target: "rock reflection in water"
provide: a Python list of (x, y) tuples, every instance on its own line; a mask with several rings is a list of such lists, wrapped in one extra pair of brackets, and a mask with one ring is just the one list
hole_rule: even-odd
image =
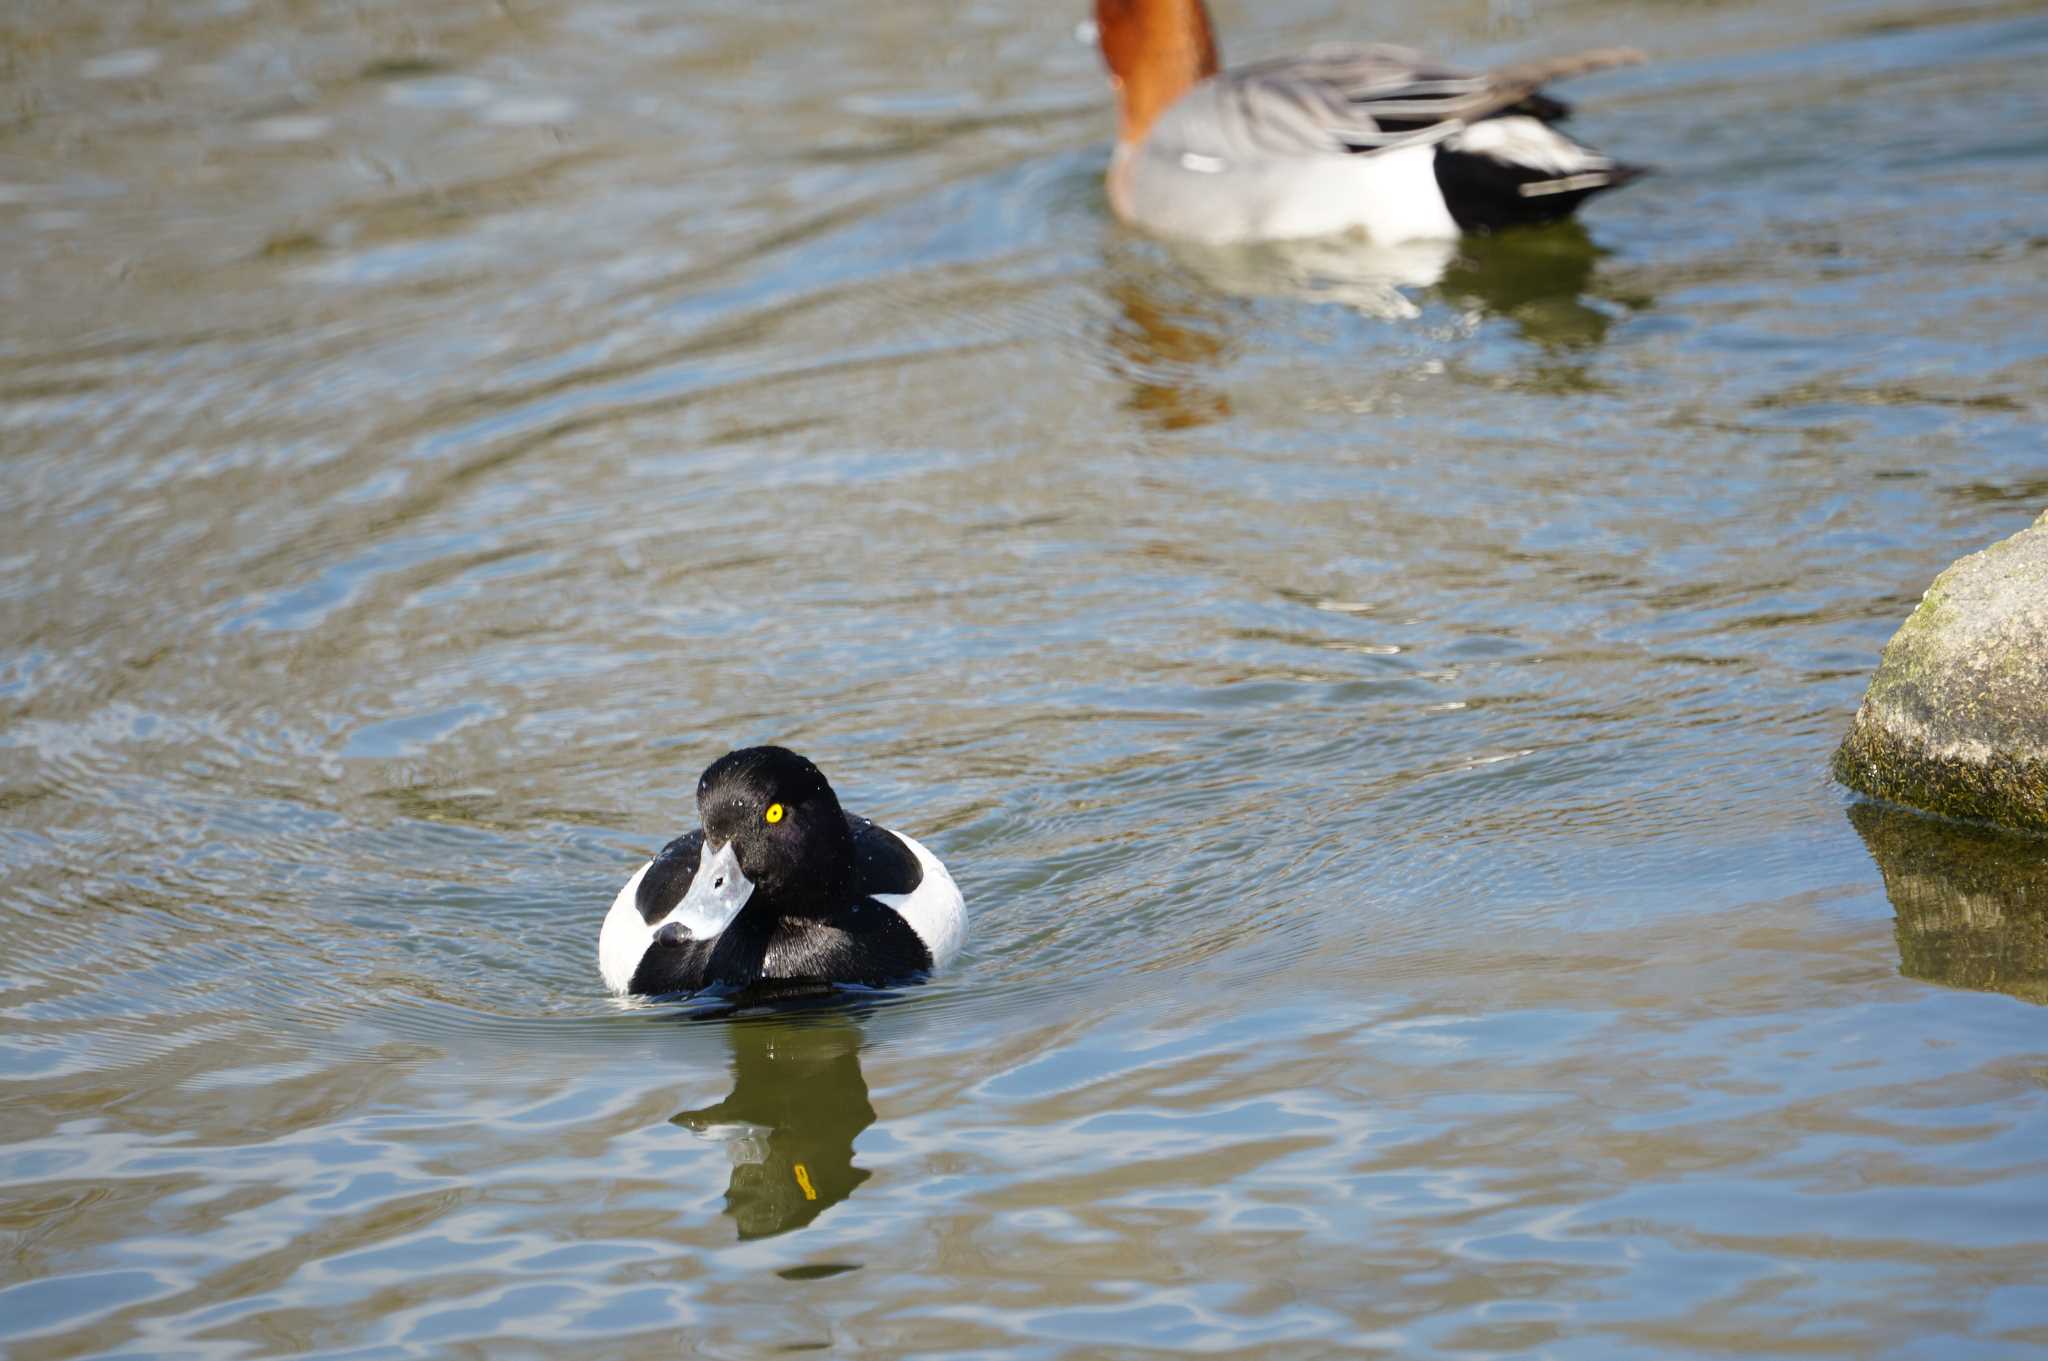
[(1859, 802), (1847, 814), (1878, 867), (1896, 916), (1895, 931), (1903, 975), (1958, 987), (2000, 992), (2037, 1004), (2048, 1003), (2048, 841), (1982, 827), (1945, 822), (1891, 806)]
[(752, 1019), (726, 1022), (732, 1054), (733, 1088), (729, 1095), (713, 1106), (672, 1116), (672, 1123), (725, 1143), (732, 1165), (725, 1206), (742, 1240), (765, 1237), (803, 1227), (850, 1195), (871, 1174), (853, 1165), (853, 1142), (876, 1118), (857, 1056), (862, 1036), (856, 1023), (843, 1017), (826, 1020)]

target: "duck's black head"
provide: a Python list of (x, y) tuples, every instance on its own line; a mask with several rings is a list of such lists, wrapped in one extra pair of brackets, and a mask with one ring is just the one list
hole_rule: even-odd
[(738, 749), (714, 761), (699, 778), (697, 800), (707, 848), (729, 846), (757, 898), (785, 911), (843, 897), (855, 872), (852, 834), (835, 794), (823, 775), (810, 760), (779, 746)]

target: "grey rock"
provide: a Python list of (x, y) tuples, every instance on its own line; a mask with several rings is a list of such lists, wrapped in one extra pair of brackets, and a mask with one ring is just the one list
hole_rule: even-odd
[(2048, 512), (2030, 528), (1954, 563), (1936, 578), (1911, 616), (1890, 640), (1833, 766), (1842, 783), (1872, 796), (1953, 817), (1979, 819), (2035, 832), (2048, 832)]

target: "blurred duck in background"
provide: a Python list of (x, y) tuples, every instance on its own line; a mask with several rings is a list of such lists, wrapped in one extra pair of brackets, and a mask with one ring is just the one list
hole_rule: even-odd
[(1548, 82), (1643, 60), (1634, 49), (1607, 48), (1476, 72), (1450, 67), (1396, 46), (1332, 44), (1227, 71), (1220, 70), (1211, 21), (1202, 0), (1095, 0), (1096, 36), (1117, 93), (1120, 129), (1108, 176), (1108, 199), (1119, 218), (1161, 236), (1224, 246), (1361, 233), (1378, 245), (1454, 238), (1461, 232), (1557, 220), (1597, 193), (1643, 174), (1556, 131), (1569, 107), (1540, 90)]

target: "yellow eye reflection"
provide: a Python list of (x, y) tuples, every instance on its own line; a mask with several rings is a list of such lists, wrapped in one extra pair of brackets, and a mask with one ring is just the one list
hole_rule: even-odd
[(771, 825), (779, 823), (785, 815), (784, 806), (778, 802), (770, 804), (764, 812), (764, 821)]

